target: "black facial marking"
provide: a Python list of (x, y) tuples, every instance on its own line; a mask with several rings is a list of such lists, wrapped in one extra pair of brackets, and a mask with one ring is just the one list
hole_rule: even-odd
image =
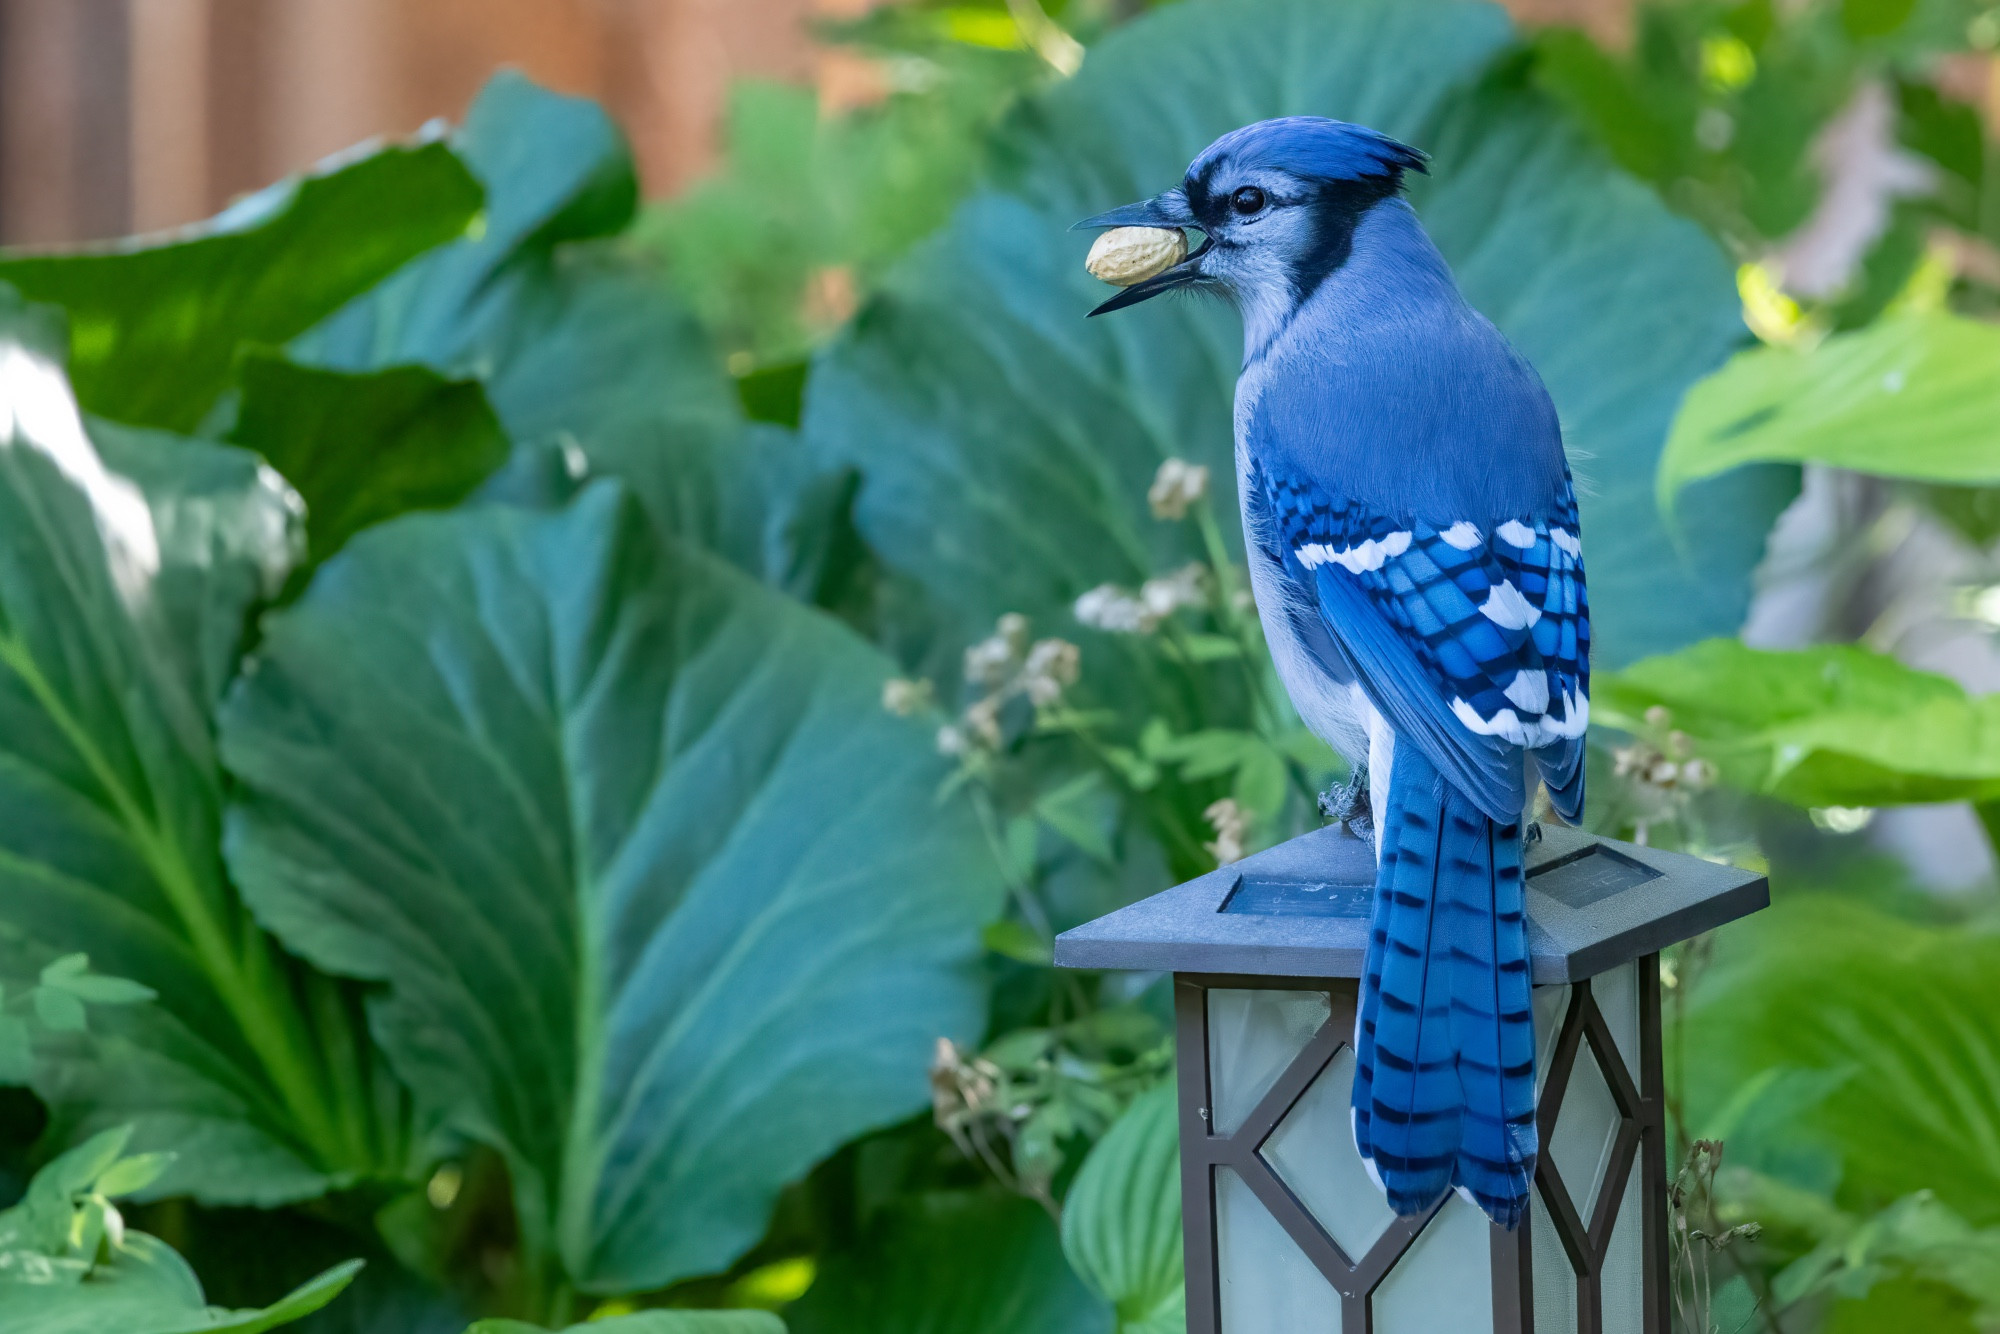
[(1380, 176), (1323, 183), (1316, 197), (1306, 205), (1311, 210), (1312, 228), (1311, 242), (1292, 267), (1291, 278), (1296, 303), (1305, 301), (1327, 277), (1344, 263), (1351, 252), (1354, 229), (1368, 209), (1399, 192), (1401, 180), (1396, 176)]

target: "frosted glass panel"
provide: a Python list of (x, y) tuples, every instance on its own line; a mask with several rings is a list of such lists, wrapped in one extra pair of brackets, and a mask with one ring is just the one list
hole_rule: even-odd
[(1221, 1334), (1341, 1334), (1342, 1320), (1339, 1294), (1265, 1208), (1242, 1178), (1228, 1167), (1216, 1168), (1216, 1218)]
[(1644, 1322), (1643, 1273), (1643, 1224), (1641, 1210), (1641, 1174), (1636, 1165), (1629, 1176), (1604, 1264), (1601, 1278), (1604, 1334), (1642, 1334)]
[(1570, 991), (1567, 985), (1536, 986), (1532, 992), (1533, 1014), (1536, 1031), (1536, 1079), (1538, 1092), (1545, 1081), (1556, 1041), (1566, 1014)]
[(1233, 1134), (1269, 1087), (1318, 1031), (1330, 1014), (1330, 997), (1324, 992), (1214, 989), (1207, 992), (1212, 1128), (1218, 1134)]
[(1352, 1261), (1359, 1262), (1395, 1218), (1383, 1194), (1370, 1178), (1354, 1145), (1350, 1107), (1355, 1058), (1352, 1049), (1343, 1046), (1267, 1141), (1261, 1153)]
[(1591, 979), (1592, 995), (1609, 1028), (1627, 1070), (1637, 1084), (1639, 1067), (1639, 1013), (1637, 983), (1637, 961), (1610, 970)]
[[(1374, 1334), (1453, 1334), (1492, 1329), (1490, 1223), (1479, 1209), (1453, 1193), (1378, 1288), (1373, 1298)], [(1276, 1334), (1281, 1327), (1273, 1326), (1263, 1334)]]
[(1579, 1046), (1548, 1150), (1583, 1220), (1588, 1223), (1593, 1213), (1596, 1196), (1619, 1128), (1620, 1117), (1603, 1074), (1588, 1043)]
[(1577, 1334), (1577, 1284), (1574, 1271), (1553, 1220), (1537, 1190), (1531, 1195), (1529, 1215), (1535, 1325), (1535, 1334)]

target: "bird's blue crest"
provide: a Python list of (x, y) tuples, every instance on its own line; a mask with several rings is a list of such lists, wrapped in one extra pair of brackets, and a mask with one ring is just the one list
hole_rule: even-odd
[(1427, 171), (1427, 155), (1368, 127), (1323, 117), (1293, 116), (1262, 121), (1234, 130), (1217, 139), (1195, 159), (1188, 171), (1189, 180), (1198, 180), (1224, 162), (1240, 167), (1269, 167), (1309, 181), (1326, 182), (1380, 178), (1399, 180), (1403, 170)]

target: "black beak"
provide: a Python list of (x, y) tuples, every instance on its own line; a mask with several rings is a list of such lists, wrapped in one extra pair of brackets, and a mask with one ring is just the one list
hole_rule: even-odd
[(1165, 292), (1190, 286), (1203, 279), (1199, 261), (1212, 247), (1212, 241), (1205, 239), (1199, 247), (1180, 263), (1124, 289), (1090, 311), (1089, 318), (1132, 306)]
[[(1175, 187), (1152, 198), (1110, 210), (1074, 224), (1071, 230), (1097, 229), (1130, 226), (1145, 226), (1165, 228), (1197, 228), (1199, 224), (1189, 208), (1184, 192)], [(1198, 260), (1211, 248), (1212, 240), (1204, 239), (1203, 244), (1181, 262), (1162, 272), (1124, 289), (1088, 313), (1093, 317), (1137, 304), (1163, 292), (1189, 286), (1202, 278)]]

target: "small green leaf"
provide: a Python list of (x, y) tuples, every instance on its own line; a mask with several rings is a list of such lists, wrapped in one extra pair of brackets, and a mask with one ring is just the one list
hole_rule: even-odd
[(1117, 799), (1107, 786), (1102, 773), (1092, 770), (1072, 778), (1035, 801), (1035, 813), (1054, 830), (1101, 864), (1110, 865), (1117, 859), (1112, 840), (1119, 812)]
[(43, 985), (57, 985), (60, 979), (85, 973), (88, 967), (88, 955), (79, 952), (65, 955), (53, 960), (40, 971), (39, 980)]
[(30, 1031), (26, 1019), (0, 1013), (0, 1085), (21, 1085), (29, 1083), (33, 1073), (33, 1054)]
[(173, 1153), (155, 1152), (122, 1157), (103, 1172), (94, 1183), (94, 1191), (114, 1200), (144, 1190), (163, 1174), (175, 1157)]
[(1228, 636), (1204, 633), (1188, 634), (1179, 641), (1183, 651), (1192, 662), (1203, 663), (1229, 660), (1244, 656), (1244, 647), (1240, 641)]
[[(567, 1326), (560, 1334), (785, 1334), (785, 1324), (777, 1315), (760, 1311), (662, 1310), (634, 1312)], [(465, 1334), (547, 1334), (543, 1327), (512, 1319), (492, 1318), (473, 1323)]]
[(1004, 919), (988, 924), (982, 931), (982, 941), (988, 950), (1005, 957), (1024, 963), (1046, 966), (1051, 965), (1052, 957), (1050, 944), (1024, 924), (1014, 919)]
[(1283, 757), (1275, 749), (1260, 741), (1256, 747), (1247, 749), (1237, 769), (1232, 793), (1240, 805), (1261, 815), (1267, 823), (1274, 819), (1282, 808), (1290, 786), (1290, 776)]
[(290, 482), (306, 503), (311, 561), (322, 562), (358, 530), (408, 510), (448, 508), (458, 502), (507, 459), (509, 444), (477, 381), (448, 379), (422, 366), (403, 366), (372, 373), (350, 374), (298, 365), (272, 352), (247, 355), (238, 369), (242, 397), (230, 441), (258, 452)]
[(41, 987), (32, 992), (36, 1016), (47, 1028), (58, 1031), (84, 1031), (87, 1027), (86, 1012), (82, 1001), (65, 991), (52, 987)]
[(88, 973), (88, 956), (77, 952), (56, 960), (42, 970), (39, 980), (43, 986), (63, 991), (86, 1003), (97, 1004), (132, 1004), (154, 999), (156, 994), (152, 989), (127, 979)]

